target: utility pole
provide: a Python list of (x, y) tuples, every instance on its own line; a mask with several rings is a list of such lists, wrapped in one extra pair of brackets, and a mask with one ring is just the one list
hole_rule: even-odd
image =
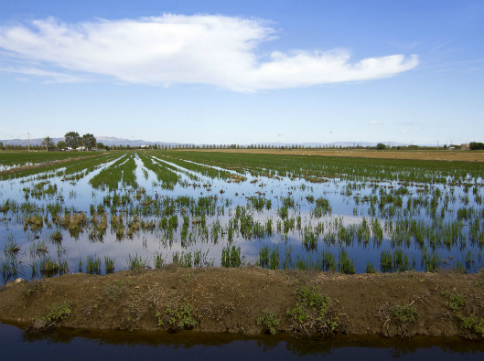
[(30, 137), (29, 133), (27, 133), (28, 137), (28, 150), (30, 153)]

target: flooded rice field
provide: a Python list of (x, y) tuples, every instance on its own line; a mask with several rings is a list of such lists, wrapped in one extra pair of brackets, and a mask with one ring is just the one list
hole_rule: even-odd
[[(129, 269), (158, 268), (171, 264), (181, 267), (220, 266), (235, 267), (251, 264), (270, 269), (320, 270), (353, 273), (396, 272), (410, 270), (434, 272), (441, 268), (470, 273), (479, 271), (483, 265), (482, 250), (484, 245), (483, 164), (479, 163), (341, 158), (281, 155), (158, 150), (154, 151), (104, 152), (72, 162), (44, 163), (53, 160), (39, 157), (29, 161), (0, 160), (4, 172), (0, 173), (0, 234), (2, 283), (20, 277), (31, 279), (78, 272), (100, 274)], [(23, 169), (14, 173), (15, 167), (23, 165)]]

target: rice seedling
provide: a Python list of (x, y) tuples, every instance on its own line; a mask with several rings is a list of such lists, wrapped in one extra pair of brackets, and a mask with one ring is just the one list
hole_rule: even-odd
[(312, 232), (308, 232), (304, 234), (303, 243), (304, 246), (306, 250), (311, 251), (315, 251), (317, 248), (318, 239), (317, 235)]
[(132, 271), (139, 271), (141, 270), (150, 268), (149, 263), (147, 260), (143, 260), (141, 257), (136, 254), (133, 258), (131, 255), (128, 255), (128, 262), (127, 260), (128, 268)]
[(337, 267), (337, 265), (336, 258), (334, 254), (327, 250), (323, 250), (321, 256), (322, 254), (322, 270), (324, 271), (328, 271), (332, 272), (336, 271)]
[(55, 231), (50, 235), (50, 239), (54, 242), (57, 243), (61, 243), (63, 238), (62, 233), (59, 231)]
[(114, 258), (108, 257), (109, 256), (104, 256), (105, 270), (106, 274), (113, 273), (114, 271), (115, 262)]
[(101, 273), (101, 259), (95, 255), (93, 256), (88, 255), (87, 257), (86, 272), (86, 273), (91, 274), (95, 274), (100, 275)]
[(59, 269), (59, 265), (55, 261), (50, 258), (46, 256), (47, 257), (43, 257), (40, 261), (39, 267), (40, 273), (44, 276), (50, 277), (56, 274), (58, 274), (57, 273)]
[(350, 257), (347, 252), (344, 248), (342, 248), (339, 253), (338, 266), (338, 270), (340, 273), (349, 274), (354, 274), (355, 272), (355, 264)]
[(365, 273), (377, 273), (377, 269), (374, 264), (369, 261), (368, 260), (365, 266)]
[(10, 235), (7, 242), (4, 246), (4, 253), (5, 257), (9, 258), (10, 257), (16, 257), (20, 251), (20, 247), (16, 241), (14, 240), (12, 235)]
[(59, 259), (58, 264), (58, 274), (60, 275), (68, 273), (68, 263), (66, 259)]
[(241, 251), (240, 247), (237, 247), (234, 245), (230, 247), (224, 247), (222, 250), (222, 258), (221, 263), (222, 267), (227, 267), (225, 268), (234, 267), (240, 267), (241, 265), (241, 257), (240, 255)]
[(391, 251), (387, 250), (383, 250), (381, 253), (380, 258), (380, 268), (382, 272), (392, 272), (393, 268), (393, 260), (392, 256)]
[(164, 264), (164, 260), (161, 253), (156, 253), (154, 257), (154, 264), (155, 268), (162, 268)]
[(2, 276), (4, 283), (13, 278), (16, 278), (23, 268), (22, 268), (20, 260), (17, 259), (16, 255), (13, 255), (13, 256), (9, 254), (5, 259), (0, 262), (1, 264), (1, 268)]

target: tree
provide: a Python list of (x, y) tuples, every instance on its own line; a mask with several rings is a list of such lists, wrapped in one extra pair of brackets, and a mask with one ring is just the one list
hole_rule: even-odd
[(95, 148), (96, 144), (96, 138), (91, 134), (87, 133), (82, 136), (82, 140), (84, 147), (88, 150)]
[(103, 143), (101, 142), (99, 142), (96, 144), (96, 148), (99, 149), (104, 149), (105, 147)]
[(386, 149), (386, 145), (383, 143), (378, 143), (376, 147), (377, 150), (382, 150)]
[(42, 142), (41, 145), (47, 149), (47, 152), (50, 149), (54, 148), (55, 146), (53, 139), (49, 137), (45, 137)]
[(484, 143), (478, 142), (471, 142), (470, 145), (470, 150), (480, 150), (484, 149)]
[(60, 149), (65, 149), (66, 147), (66, 143), (63, 141), (59, 141), (57, 144), (57, 148)]
[(65, 142), (66, 146), (72, 148), (72, 149), (76, 149), (79, 145), (80, 140), (80, 136), (79, 133), (71, 131), (71, 132), (66, 133), (64, 137), (65, 137)]

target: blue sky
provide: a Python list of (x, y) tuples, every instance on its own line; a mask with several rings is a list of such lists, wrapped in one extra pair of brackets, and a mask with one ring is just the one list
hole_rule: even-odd
[(445, 144), (484, 140), (484, 1), (359, 0), (199, 1), (89, 1), (0, 0), (0, 139), (25, 138), (28, 131), (33, 138), (61, 137), (68, 131), (151, 141), (215, 144), (285, 142), (395, 142), (421, 144)]

